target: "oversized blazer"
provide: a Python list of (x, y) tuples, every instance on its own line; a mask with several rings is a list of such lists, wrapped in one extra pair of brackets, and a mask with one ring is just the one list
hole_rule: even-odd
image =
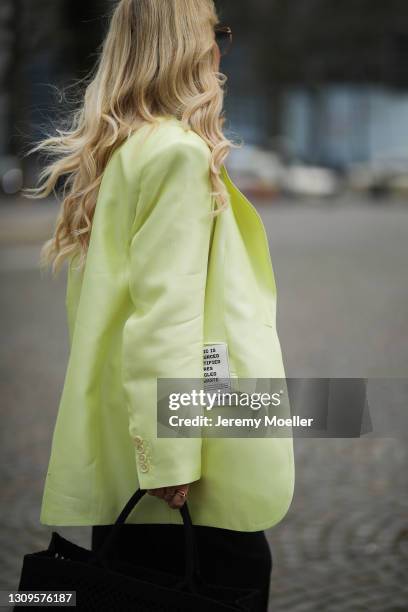
[[(276, 326), (276, 287), (265, 230), (259, 214), (232, 182), (224, 165), (221, 174), (229, 194), (229, 207), (213, 219), (209, 213), (215, 206), (209, 174), (210, 151), (204, 140), (192, 130), (185, 131), (177, 118), (165, 116), (153, 127), (145, 124), (116, 149), (105, 168), (98, 196), (85, 267), (80, 270), (72, 258), (68, 270), (66, 297), (70, 352), (53, 438), (39, 521), (49, 525), (95, 525), (112, 523), (134, 490), (190, 483), (189, 506), (194, 524), (244, 531), (267, 529), (282, 519), (290, 505), (295, 483), (292, 438), (157, 438), (156, 378), (201, 378), (204, 343), (227, 343), (231, 375), (243, 378), (283, 378), (285, 374)], [(129, 516), (129, 523), (181, 523), (180, 515), (161, 500), (147, 494)]]

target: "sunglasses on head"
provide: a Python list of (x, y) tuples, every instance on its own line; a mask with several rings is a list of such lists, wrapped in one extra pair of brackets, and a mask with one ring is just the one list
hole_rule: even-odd
[(215, 39), (218, 46), (220, 50), (221, 55), (226, 55), (230, 48), (232, 41), (232, 29), (228, 26), (220, 26), (222, 25), (214, 27), (215, 35)]

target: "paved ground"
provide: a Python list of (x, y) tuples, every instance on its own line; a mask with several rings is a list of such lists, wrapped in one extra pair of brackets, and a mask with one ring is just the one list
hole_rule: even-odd
[[(259, 207), (268, 229), (279, 294), (278, 323), (288, 376), (357, 376), (391, 378), (406, 376), (408, 360), (407, 325), (408, 283), (406, 269), (408, 258), (408, 207), (397, 203), (371, 206), (365, 202), (344, 202), (336, 206), (283, 203)], [(392, 413), (398, 423), (390, 437), (368, 437), (352, 440), (296, 440), (297, 478), (294, 501), (286, 519), (268, 534), (274, 557), (271, 610), (300, 612), (395, 611), (407, 610), (408, 526), (406, 402)], [(52, 226), (55, 209), (45, 204), (37, 215), (33, 208), (16, 203), (16, 208), (0, 207), (0, 255), (2, 343), (0, 347), (1, 421), (0, 588), (16, 588), (23, 553), (45, 548), (51, 531), (38, 523), (42, 484), (47, 465), (50, 442), (67, 358), (67, 342), (64, 308), (64, 277), (52, 282), (50, 276), (38, 274), (38, 242)], [(89, 529), (57, 528), (63, 534), (88, 547)]]

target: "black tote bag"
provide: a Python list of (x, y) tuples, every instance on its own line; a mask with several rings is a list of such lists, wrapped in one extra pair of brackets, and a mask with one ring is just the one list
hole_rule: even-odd
[[(230, 611), (253, 612), (259, 609), (260, 593), (258, 589), (241, 589), (207, 584), (200, 575), (196, 545), (192, 523), (186, 502), (180, 510), (183, 519), (186, 557), (185, 576), (180, 576), (161, 572), (153, 569), (122, 562), (118, 560), (108, 560), (107, 555), (117, 538), (121, 526), (146, 491), (138, 489), (128, 501), (113, 525), (108, 535), (97, 551), (93, 552), (72, 543), (54, 531), (47, 550), (25, 555), (18, 590), (23, 591), (76, 591), (76, 608), (66, 608), (90, 612), (119, 611), (162, 612), (215, 612)], [(56, 606), (31, 606), (37, 609), (56, 609)], [(14, 609), (21, 607), (16, 605)]]

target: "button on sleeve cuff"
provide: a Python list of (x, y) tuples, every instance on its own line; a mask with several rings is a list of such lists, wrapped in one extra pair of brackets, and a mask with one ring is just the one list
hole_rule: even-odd
[(150, 442), (135, 440), (136, 454), (136, 462), (139, 484), (141, 489), (149, 489), (186, 484), (199, 480), (201, 475), (201, 439), (158, 439)]

